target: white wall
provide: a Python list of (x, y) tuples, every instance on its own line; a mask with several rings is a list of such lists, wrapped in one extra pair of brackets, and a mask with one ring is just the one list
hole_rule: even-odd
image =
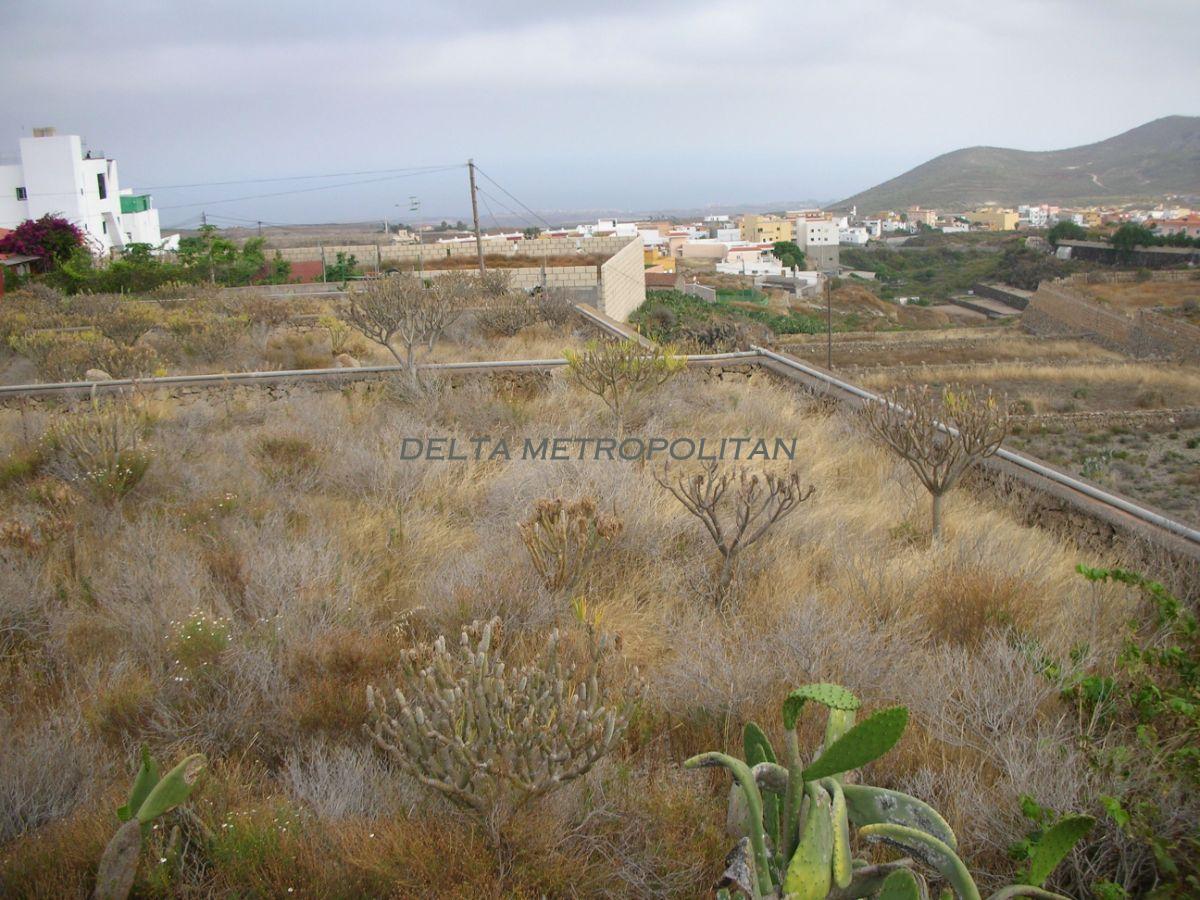
[(0, 167), (0, 227), (12, 229), (26, 219), (26, 202), (16, 198), (16, 189), (24, 186), (23, 172), (21, 165), (6, 165)]
[(839, 237), (837, 224), (831, 220), (814, 220), (798, 219), (796, 225), (796, 243), (803, 249), (808, 246), (821, 245), (838, 245)]

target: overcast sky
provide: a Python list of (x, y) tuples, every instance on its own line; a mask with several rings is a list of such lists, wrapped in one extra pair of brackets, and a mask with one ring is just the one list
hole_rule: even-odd
[[(123, 186), (152, 187), (165, 225), (188, 220), (200, 212), (282, 222), (410, 218), (409, 195), (420, 196), (424, 216), (458, 218), (469, 214), (465, 169), (378, 181), (384, 175), (172, 189), (170, 185), (456, 164), (471, 156), (497, 181), (538, 212), (614, 208), (635, 211), (848, 196), (948, 150), (979, 144), (1051, 150), (1096, 141), (1167, 114), (1200, 114), (1200, 3), (1190, 0), (1039, 0), (905, 2), (700, 0), (644, 2), (314, 2), (127, 0), (118, 3), (0, 0), (5, 38), (0, 61), (0, 157), (16, 154), (16, 141), (38, 125), (54, 125), (118, 160)], [(222, 203), (223, 199), (370, 179), (370, 184)], [(518, 206), (485, 181), (494, 214)]]

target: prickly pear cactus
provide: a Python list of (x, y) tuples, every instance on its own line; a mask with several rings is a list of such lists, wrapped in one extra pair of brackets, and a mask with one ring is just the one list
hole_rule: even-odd
[(107, 846), (98, 866), (94, 900), (125, 900), (133, 886), (141, 853), (144, 835), (153, 821), (186, 801), (189, 797), (206, 766), (205, 757), (198, 754), (187, 757), (163, 777), (159, 778), (159, 768), (144, 747), (141, 765), (133, 783), (128, 802), (117, 810), (118, 819), (123, 823)]
[[(729, 856), (717, 897), (812, 900), (828, 897), (897, 900), (928, 900), (928, 887), (921, 874), (910, 870), (915, 861), (929, 868), (961, 900), (977, 900), (981, 894), (957, 851), (957, 840), (950, 826), (932, 807), (904, 793), (858, 784), (843, 776), (885, 754), (902, 737), (909, 711), (901, 706), (881, 710), (856, 723), (860, 702), (851, 692), (835, 684), (812, 684), (791, 691), (782, 707), (786, 751), (780, 762), (763, 729), (751, 722), (743, 733), (744, 761), (719, 753), (707, 753), (687, 760), (684, 767), (722, 766), (733, 774), (728, 823), (739, 842)], [(1090, 817), (1073, 816), (1062, 820), (1044, 836), (1030, 860), (1028, 884), (1013, 885), (993, 894), (990, 900), (1024, 896), (1056, 899), (1060, 896), (1038, 887), (1092, 825)], [(827, 715), (824, 744), (805, 767), (795, 726), (808, 701), (824, 706)], [(851, 858), (851, 825), (862, 839), (899, 849), (906, 858), (873, 866)]]

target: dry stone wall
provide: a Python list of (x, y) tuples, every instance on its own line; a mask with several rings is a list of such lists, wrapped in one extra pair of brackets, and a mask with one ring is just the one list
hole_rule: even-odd
[(1140, 310), (1133, 318), (1073, 292), (1067, 282), (1042, 282), (1022, 317), (1022, 325), (1035, 334), (1072, 336), (1087, 338), (1111, 349), (1138, 357), (1170, 357), (1188, 359), (1200, 359), (1200, 329), (1181, 321), (1147, 310)]

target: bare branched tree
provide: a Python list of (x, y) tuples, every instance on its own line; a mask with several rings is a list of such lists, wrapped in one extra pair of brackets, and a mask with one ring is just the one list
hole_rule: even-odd
[(938, 395), (927, 386), (908, 387), (891, 390), (880, 403), (870, 403), (865, 408), (865, 417), (872, 431), (910, 466), (932, 497), (932, 539), (938, 541), (941, 535), (942, 499), (974, 463), (997, 452), (1009, 429), (1007, 402), (990, 391), (968, 387), (948, 386)]
[(601, 541), (612, 542), (619, 534), (623, 526), (619, 519), (597, 511), (595, 500), (588, 496), (572, 502), (559, 498), (539, 500), (531, 516), (518, 527), (533, 564), (548, 591), (558, 597), (569, 597), (587, 574)]
[(686, 360), (669, 349), (656, 346), (648, 348), (633, 340), (610, 342), (589, 342), (582, 351), (569, 350), (565, 352), (570, 377), (579, 385), (602, 400), (614, 415), (619, 433), (623, 432), (624, 414), (629, 397), (661, 385), (686, 366)]
[[(350, 304), (345, 316), (347, 322), (369, 339), (386, 348), (398, 362), (413, 370), (417, 348), (424, 345), (431, 350), (438, 340), (461, 313), (468, 290), (463, 280), (454, 276), (446, 276), (448, 283), (443, 287), (426, 288), (421, 280), (409, 274), (400, 274), (367, 282), (361, 291), (350, 292)], [(403, 358), (392, 342), (397, 340), (405, 350)]]
[(703, 523), (721, 555), (722, 562), (713, 593), (716, 606), (723, 607), (727, 602), (738, 571), (741, 553), (765, 535), (770, 528), (790, 514), (815, 491), (813, 485), (803, 489), (797, 474), (778, 475), (754, 473), (746, 469), (720, 470), (715, 460), (704, 464), (700, 471), (679, 475), (673, 478), (667, 468), (653, 477), (693, 515)]

